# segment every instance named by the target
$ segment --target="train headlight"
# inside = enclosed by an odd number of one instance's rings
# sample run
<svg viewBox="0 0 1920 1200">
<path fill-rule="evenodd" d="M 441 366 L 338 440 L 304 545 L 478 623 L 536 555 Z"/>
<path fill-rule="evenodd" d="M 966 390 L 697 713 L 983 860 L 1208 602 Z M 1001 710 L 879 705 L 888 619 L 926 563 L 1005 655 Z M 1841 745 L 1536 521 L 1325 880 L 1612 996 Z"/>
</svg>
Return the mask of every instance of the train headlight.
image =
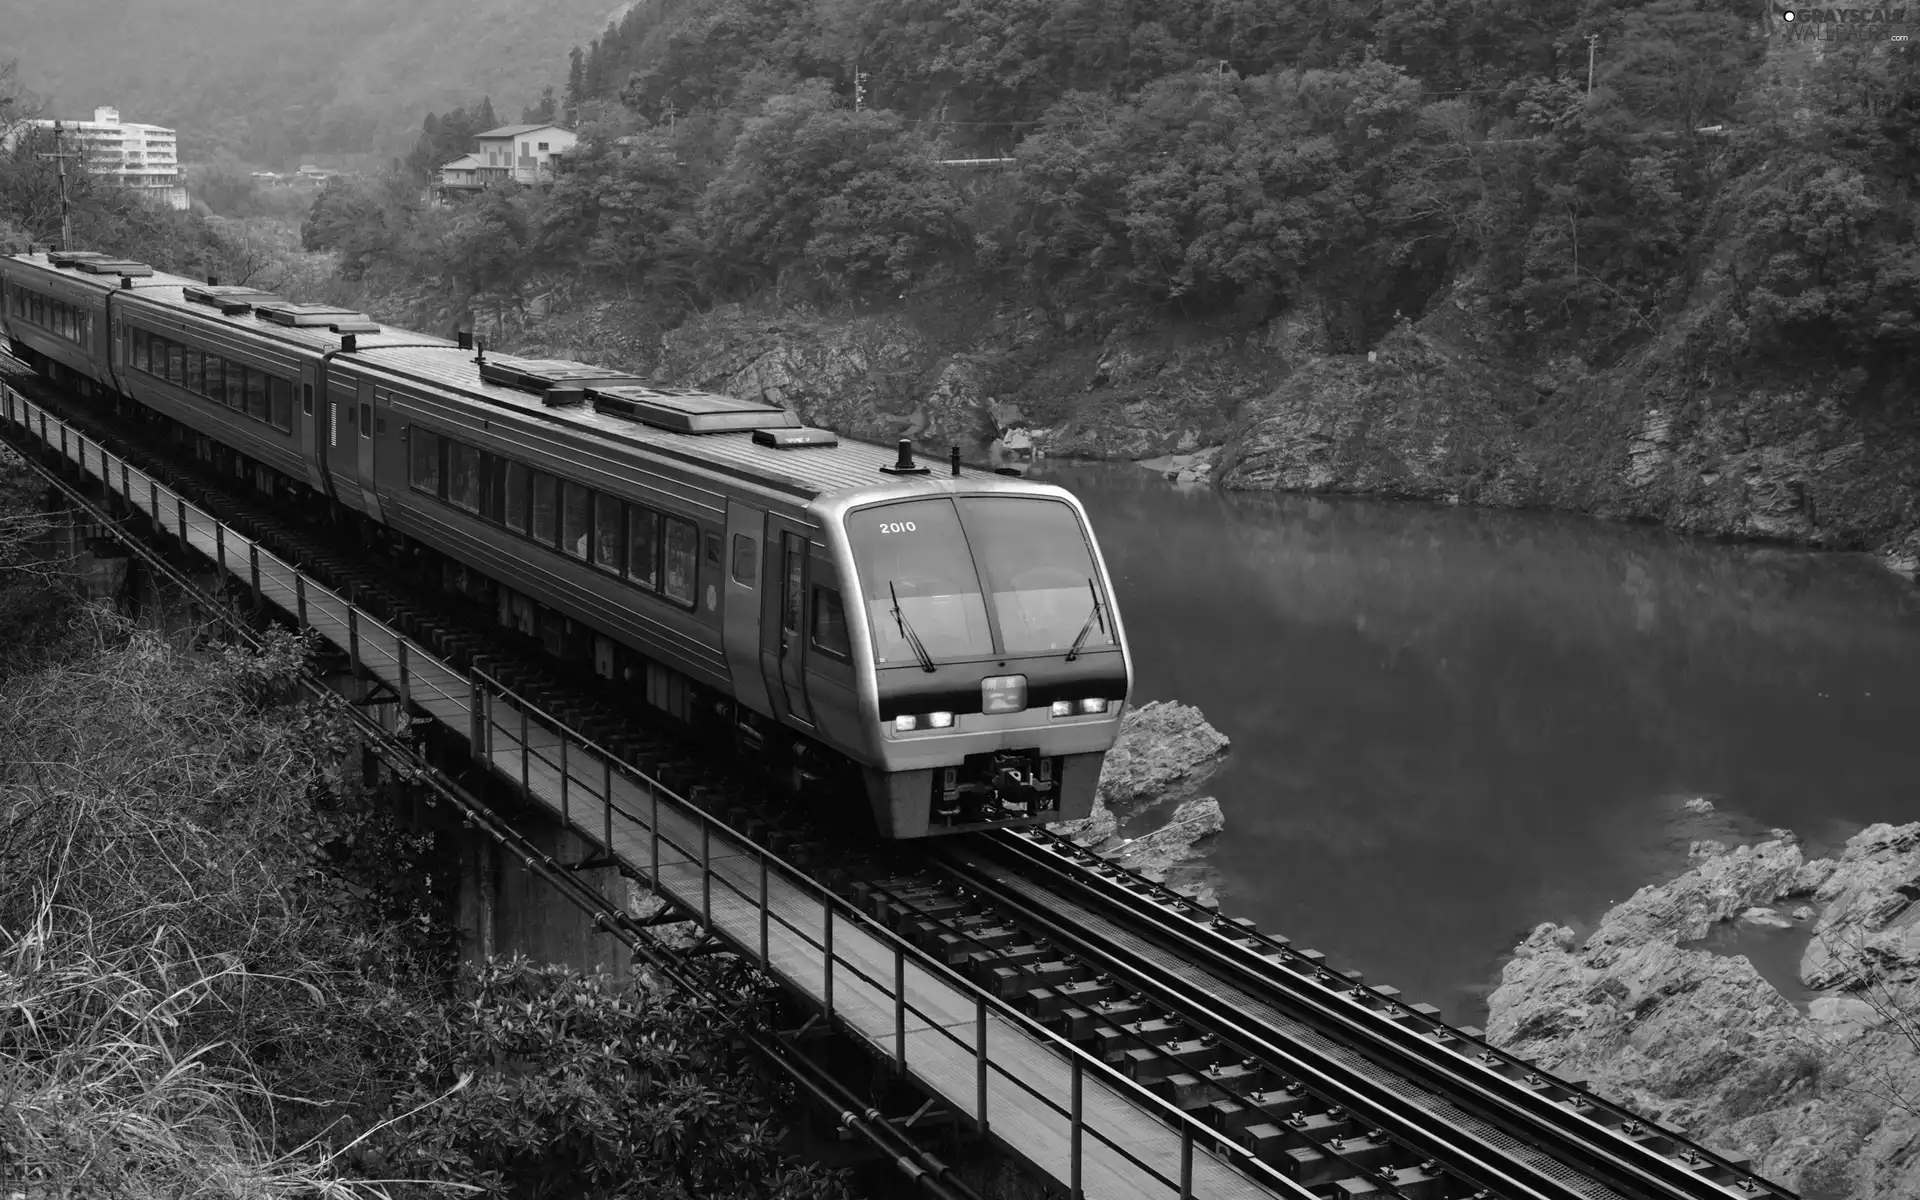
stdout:
<svg viewBox="0 0 1920 1200">
<path fill-rule="evenodd" d="M 1081 714 L 1102 714 L 1108 710 L 1109 700 L 1102 698 L 1090 698 L 1079 701 L 1078 710 Z"/>
<path fill-rule="evenodd" d="M 1072 715 L 1074 708 L 1073 702 L 1066 700 L 1056 700 L 1050 704 L 1050 717 L 1060 717 Z"/>
<path fill-rule="evenodd" d="M 918 719 L 917 715 L 902 714 L 894 718 L 893 724 L 896 732 L 909 732 L 915 730 L 918 724 Z"/>
<path fill-rule="evenodd" d="M 950 712 L 933 712 L 925 715 L 928 727 L 938 729 L 951 727 L 954 722 L 954 714 Z"/>
</svg>

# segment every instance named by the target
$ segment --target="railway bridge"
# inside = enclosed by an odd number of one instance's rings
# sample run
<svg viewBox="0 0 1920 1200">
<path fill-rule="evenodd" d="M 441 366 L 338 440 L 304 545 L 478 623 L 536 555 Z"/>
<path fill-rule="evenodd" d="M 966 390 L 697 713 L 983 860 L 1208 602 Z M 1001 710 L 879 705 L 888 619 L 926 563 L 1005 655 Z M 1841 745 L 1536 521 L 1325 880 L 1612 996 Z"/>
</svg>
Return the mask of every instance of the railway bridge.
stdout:
<svg viewBox="0 0 1920 1200">
<path fill-rule="evenodd" d="M 765 1051 L 803 1058 L 822 1032 L 857 1045 L 923 1098 L 916 1111 L 891 1117 L 816 1078 L 808 1088 L 930 1194 L 969 1195 L 915 1131 L 944 1122 L 1009 1154 L 1047 1189 L 1078 1198 L 1238 1197 L 1571 1200 L 1791 1196 L 1721 1156 L 1504 1054 L 1387 988 L 1330 969 L 1323 958 L 1099 861 L 1041 832 L 940 840 L 922 869 L 856 878 L 803 863 L 760 821 L 587 735 L 484 658 L 461 663 L 302 567 L 258 532 L 221 516 L 169 470 L 42 389 L 0 385 L 0 433 L 92 519 L 145 555 L 156 545 L 179 548 L 338 652 L 361 706 L 386 715 L 368 737 L 403 769 L 416 771 L 582 917 L 531 948 L 599 958 L 612 937 L 675 972 L 684 966 L 627 910 L 625 880 L 638 882 L 668 907 L 664 918 L 699 930 L 698 952 L 721 949 L 763 968 L 807 1016 Z M 390 735 L 400 723 L 432 728 L 541 819 L 515 825 Z M 494 911 L 478 923 L 485 939 L 504 928 Z"/>
</svg>

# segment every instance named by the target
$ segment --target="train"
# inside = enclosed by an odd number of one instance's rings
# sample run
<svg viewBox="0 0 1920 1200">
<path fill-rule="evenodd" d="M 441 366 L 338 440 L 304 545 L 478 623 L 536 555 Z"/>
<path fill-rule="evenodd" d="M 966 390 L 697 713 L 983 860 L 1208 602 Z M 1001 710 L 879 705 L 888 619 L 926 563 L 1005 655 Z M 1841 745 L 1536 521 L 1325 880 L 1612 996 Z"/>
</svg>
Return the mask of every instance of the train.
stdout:
<svg viewBox="0 0 1920 1200">
<path fill-rule="evenodd" d="M 1118 736 L 1134 672 L 1110 576 L 1083 505 L 1066 489 L 948 458 L 918 459 L 909 441 L 885 447 L 809 426 L 781 404 L 673 387 L 581 362 L 491 354 L 466 331 L 447 339 L 383 325 L 363 313 L 157 272 L 151 265 L 102 253 L 16 246 L 0 258 L 0 326 L 14 354 L 43 375 L 130 408 L 213 466 L 280 504 L 301 505 L 349 525 L 552 654 L 600 676 L 620 695 L 726 744 L 798 794 L 845 807 L 863 790 L 878 834 L 890 840 L 1073 820 L 1089 815 L 1103 760 Z"/>
</svg>

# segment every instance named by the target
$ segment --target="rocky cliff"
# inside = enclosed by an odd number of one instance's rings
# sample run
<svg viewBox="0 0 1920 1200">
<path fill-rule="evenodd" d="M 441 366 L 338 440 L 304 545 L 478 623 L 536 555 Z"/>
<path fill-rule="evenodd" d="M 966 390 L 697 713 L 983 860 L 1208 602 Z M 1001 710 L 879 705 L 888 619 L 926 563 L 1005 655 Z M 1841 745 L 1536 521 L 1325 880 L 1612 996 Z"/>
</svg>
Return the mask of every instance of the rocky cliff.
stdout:
<svg viewBox="0 0 1920 1200">
<path fill-rule="evenodd" d="M 1920 1196 L 1920 908 L 1920 825 L 1870 827 L 1852 838 L 1837 857 L 1807 861 L 1790 835 L 1731 850 L 1713 841 L 1695 845 L 1692 868 L 1671 883 L 1646 888 L 1611 910 L 1582 944 L 1570 928 L 1542 924 L 1520 945 L 1491 998 L 1487 1037 L 1558 1074 L 1587 1077 L 1596 1091 L 1715 1147 L 1751 1155 L 1756 1169 L 1813 1200 Z M 1798 980 L 1763 977 L 1753 958 L 1695 943 L 1729 928 L 1799 939 Z"/>
<path fill-rule="evenodd" d="M 1494 324 L 1469 277 L 1431 307 L 1418 322 L 1403 323 L 1365 355 L 1300 354 L 1294 373 L 1244 410 L 1213 465 L 1213 481 L 1229 488 L 1358 493 L 1443 502 L 1572 510 L 1612 519 L 1657 522 L 1692 533 L 1871 551 L 1911 579 L 1920 565 L 1920 417 L 1888 381 L 1819 370 L 1737 379 L 1689 365 L 1679 330 L 1662 334 L 1623 363 L 1601 370 L 1572 357 L 1525 363 L 1488 333 Z"/>
</svg>

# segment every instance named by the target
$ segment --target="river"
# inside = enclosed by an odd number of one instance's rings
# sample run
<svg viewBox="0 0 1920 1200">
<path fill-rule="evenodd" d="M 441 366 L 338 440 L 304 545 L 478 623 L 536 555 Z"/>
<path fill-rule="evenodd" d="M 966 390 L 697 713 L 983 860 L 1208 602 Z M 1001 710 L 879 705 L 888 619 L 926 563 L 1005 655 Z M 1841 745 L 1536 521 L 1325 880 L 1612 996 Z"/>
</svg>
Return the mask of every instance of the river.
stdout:
<svg viewBox="0 0 1920 1200">
<path fill-rule="evenodd" d="M 1134 703 L 1169 698 L 1197 706 L 1233 743 L 1227 763 L 1205 789 L 1221 801 L 1227 829 L 1209 852 L 1226 913 L 1249 917 L 1464 1023 L 1479 1024 L 1505 951 L 1544 919 L 1584 929 L 1640 886 L 1677 875 L 1695 837 L 1750 838 L 1778 826 L 1796 831 L 1815 853 L 1869 822 L 1920 819 L 1920 592 L 1863 557 L 1709 542 L 1575 517 L 1179 488 L 1138 467 L 1044 465 L 1035 475 L 1070 488 L 1085 502 L 1115 581 L 1135 665 Z"/>
</svg>

